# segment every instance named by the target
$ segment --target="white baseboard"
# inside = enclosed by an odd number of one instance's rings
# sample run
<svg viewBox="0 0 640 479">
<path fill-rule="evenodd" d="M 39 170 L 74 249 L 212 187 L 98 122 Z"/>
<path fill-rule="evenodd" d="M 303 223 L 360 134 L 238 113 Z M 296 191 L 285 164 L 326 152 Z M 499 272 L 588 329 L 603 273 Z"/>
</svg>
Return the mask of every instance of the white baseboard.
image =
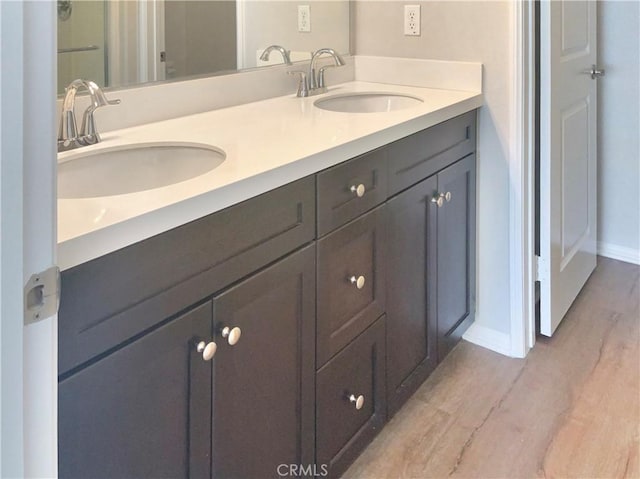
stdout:
<svg viewBox="0 0 640 479">
<path fill-rule="evenodd" d="M 597 251 L 598 255 L 617 260 L 629 263 L 640 265 L 640 250 L 624 247 L 609 243 L 598 242 L 597 247 Z"/>
<path fill-rule="evenodd" d="M 511 357 L 511 340 L 510 335 L 481 325 L 474 321 L 463 336 L 463 339 L 472 343 L 491 350 L 500 354 Z"/>
</svg>

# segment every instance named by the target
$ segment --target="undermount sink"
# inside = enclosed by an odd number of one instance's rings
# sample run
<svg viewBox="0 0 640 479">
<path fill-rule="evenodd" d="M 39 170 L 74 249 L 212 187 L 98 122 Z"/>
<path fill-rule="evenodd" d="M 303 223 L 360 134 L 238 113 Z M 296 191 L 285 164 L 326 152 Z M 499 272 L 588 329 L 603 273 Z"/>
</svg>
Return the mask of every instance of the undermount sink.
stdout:
<svg viewBox="0 0 640 479">
<path fill-rule="evenodd" d="M 86 198 L 118 195 L 143 191 L 163 187 L 198 177 L 216 168 L 224 161 L 226 156 L 224 151 L 205 145 L 170 143 L 128 145 L 91 151 L 75 150 L 69 154 L 65 154 L 58 167 L 58 198 L 66 199 L 75 198 Z"/>
<path fill-rule="evenodd" d="M 341 94 L 323 98 L 314 102 L 315 106 L 322 109 L 336 112 L 351 113 L 365 113 L 388 112 L 412 107 L 423 103 L 422 99 L 409 95 L 390 93 L 364 92 L 362 93 Z"/>
</svg>

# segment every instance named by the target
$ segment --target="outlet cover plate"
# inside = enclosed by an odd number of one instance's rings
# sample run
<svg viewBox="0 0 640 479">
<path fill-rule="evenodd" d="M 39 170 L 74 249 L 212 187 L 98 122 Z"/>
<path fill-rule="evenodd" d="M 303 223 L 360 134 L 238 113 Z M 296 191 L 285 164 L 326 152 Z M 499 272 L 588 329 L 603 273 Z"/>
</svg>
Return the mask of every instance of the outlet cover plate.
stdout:
<svg viewBox="0 0 640 479">
<path fill-rule="evenodd" d="M 310 5 L 298 5 L 298 32 L 311 32 Z"/>
<path fill-rule="evenodd" d="M 404 35 L 409 36 L 420 36 L 421 17 L 421 12 L 420 5 L 404 5 Z"/>
</svg>

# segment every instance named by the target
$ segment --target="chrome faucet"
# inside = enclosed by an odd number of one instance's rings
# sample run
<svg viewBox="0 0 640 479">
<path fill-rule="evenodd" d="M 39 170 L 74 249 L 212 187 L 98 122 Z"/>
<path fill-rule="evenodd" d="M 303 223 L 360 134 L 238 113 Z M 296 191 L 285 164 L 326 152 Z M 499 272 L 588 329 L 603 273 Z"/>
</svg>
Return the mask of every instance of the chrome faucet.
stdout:
<svg viewBox="0 0 640 479">
<path fill-rule="evenodd" d="M 102 90 L 95 82 L 81 79 L 76 79 L 67 86 L 63 103 L 57 143 L 59 152 L 70 150 L 84 146 L 95 144 L 101 141 L 100 136 L 96 128 L 94 116 L 94 112 L 100 107 L 119 104 L 120 100 L 108 101 Z M 80 133 L 78 135 L 75 111 L 75 98 L 77 93 L 80 88 L 84 88 L 89 92 L 91 104 L 84 112 L 82 124 Z"/>
<path fill-rule="evenodd" d="M 311 96 L 327 92 L 324 72 L 328 68 L 345 65 L 343 58 L 334 50 L 330 48 L 322 48 L 315 52 L 312 56 L 308 73 L 303 71 L 296 70 L 287 72 L 289 74 L 300 74 L 300 79 L 297 94 L 298 97 L 304 97 Z M 318 59 L 323 55 L 329 55 L 333 57 L 334 63 L 324 66 L 316 73 Z"/>
<path fill-rule="evenodd" d="M 259 59 L 263 61 L 269 61 L 270 53 L 275 50 L 279 52 L 283 59 L 285 65 L 291 65 L 292 63 L 290 59 L 290 52 L 283 47 L 279 45 L 270 45 L 263 51 Z"/>
<path fill-rule="evenodd" d="M 335 50 L 329 48 L 321 48 L 314 53 L 311 59 L 310 68 L 310 91 L 321 90 L 317 93 L 322 93 L 326 92 L 326 87 L 324 79 L 324 72 L 327 68 L 346 65 L 343 59 Z M 333 57 L 334 61 L 334 65 L 327 65 L 321 68 L 316 75 L 316 64 L 320 56 L 326 54 L 327 54 Z"/>
</svg>

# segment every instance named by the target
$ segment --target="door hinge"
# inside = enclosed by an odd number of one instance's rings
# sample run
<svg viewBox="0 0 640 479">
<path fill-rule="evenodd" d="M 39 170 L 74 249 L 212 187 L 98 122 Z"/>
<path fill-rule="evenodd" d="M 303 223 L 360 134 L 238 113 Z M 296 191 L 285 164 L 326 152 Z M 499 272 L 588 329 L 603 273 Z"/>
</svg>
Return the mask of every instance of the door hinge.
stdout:
<svg viewBox="0 0 640 479">
<path fill-rule="evenodd" d="M 534 265 L 535 270 L 534 273 L 535 281 L 542 281 L 546 279 L 548 274 L 546 263 L 541 256 L 536 255 Z"/>
<path fill-rule="evenodd" d="M 60 297 L 60 271 L 57 266 L 53 266 L 45 271 L 32 275 L 24 288 L 24 324 L 27 325 L 50 317 L 58 313 Z"/>
</svg>

